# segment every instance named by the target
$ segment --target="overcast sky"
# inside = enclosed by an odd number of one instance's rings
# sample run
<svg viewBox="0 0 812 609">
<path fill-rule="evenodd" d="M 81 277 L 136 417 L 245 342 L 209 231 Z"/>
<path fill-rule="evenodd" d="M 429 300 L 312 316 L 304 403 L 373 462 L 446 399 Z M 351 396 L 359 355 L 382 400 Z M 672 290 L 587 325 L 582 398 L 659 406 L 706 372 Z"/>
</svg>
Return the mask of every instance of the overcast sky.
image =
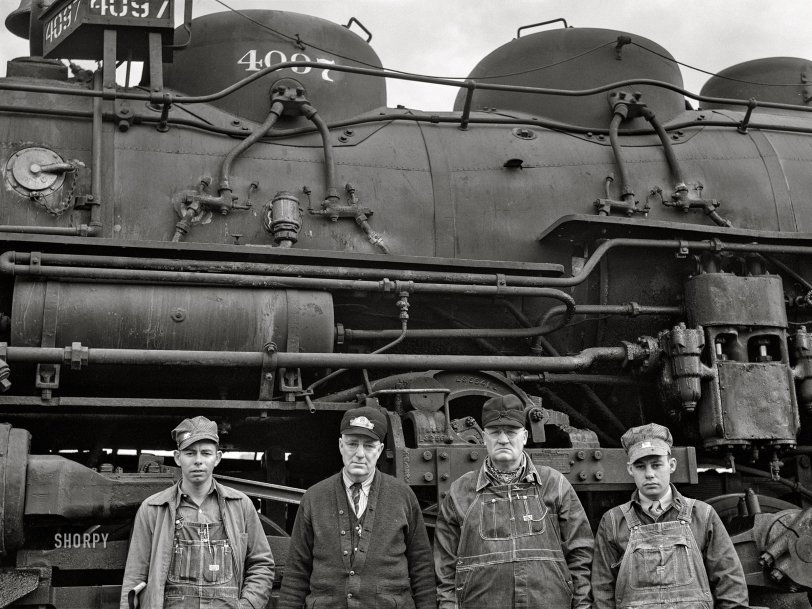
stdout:
<svg viewBox="0 0 812 609">
<path fill-rule="evenodd" d="M 518 27 L 563 16 L 571 26 L 617 29 L 653 40 L 668 50 L 679 61 L 713 72 L 747 60 L 765 57 L 785 56 L 812 59 L 812 0 L 593 0 L 223 0 L 236 9 L 275 9 L 310 14 L 343 24 L 355 16 L 374 34 L 371 44 L 380 57 L 384 67 L 436 76 L 465 76 L 486 54 L 514 38 Z M 456 93 L 450 88 L 391 81 L 388 88 L 388 104 L 438 111 L 450 110 Z M 10 58 L 27 54 L 27 41 L 7 33 L 0 37 L 0 74 L 5 74 L 5 62 Z M 686 88 L 697 93 L 708 76 L 682 67 Z M 214 0 L 195 0 L 195 15 L 228 10 Z M 0 0 L 3 18 L 20 4 L 18 0 Z M 182 0 L 175 0 L 179 22 L 182 16 Z"/>
</svg>

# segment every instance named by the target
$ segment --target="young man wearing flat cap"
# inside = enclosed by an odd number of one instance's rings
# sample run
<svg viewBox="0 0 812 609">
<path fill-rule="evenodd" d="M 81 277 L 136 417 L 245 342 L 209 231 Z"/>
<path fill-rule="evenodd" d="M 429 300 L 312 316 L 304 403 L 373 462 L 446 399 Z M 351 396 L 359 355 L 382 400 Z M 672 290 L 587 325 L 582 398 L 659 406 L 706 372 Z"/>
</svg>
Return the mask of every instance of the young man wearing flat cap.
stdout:
<svg viewBox="0 0 812 609">
<path fill-rule="evenodd" d="M 543 465 L 535 465 L 524 449 L 527 439 L 524 404 L 515 394 L 490 398 L 483 404 L 482 421 L 487 456 L 480 470 L 467 473 L 454 482 L 441 504 L 436 526 L 434 551 L 440 609 L 533 609 L 547 607 L 554 609 L 588 609 L 590 605 L 589 585 L 593 538 L 584 509 L 570 484 L 561 473 Z"/>
<path fill-rule="evenodd" d="M 388 426 L 384 412 L 371 406 L 348 410 L 342 418 L 338 443 L 344 466 L 341 471 L 308 489 L 301 502 L 294 525 L 277 609 L 325 608 L 366 609 L 392 607 L 436 609 L 436 591 L 430 546 L 421 511 L 413 491 L 404 483 L 377 470 L 376 464 L 383 450 Z"/>
<path fill-rule="evenodd" d="M 268 601 L 273 581 L 274 560 L 254 505 L 243 493 L 221 485 L 213 480 L 213 471 L 222 458 L 216 423 L 199 416 L 181 422 L 171 433 L 178 449 L 174 451 L 175 462 L 181 468 L 182 478 L 177 484 L 146 499 L 138 510 L 134 523 L 122 588 L 121 609 L 127 609 L 129 591 L 141 589 L 138 596 L 140 609 L 264 609 Z"/>
<path fill-rule="evenodd" d="M 669 482 L 678 462 L 671 456 L 672 436 L 666 427 L 652 423 L 627 430 L 620 440 L 628 455 L 627 468 L 637 487 L 630 501 L 605 513 L 597 531 L 592 574 L 594 609 L 612 609 L 632 606 L 641 609 L 692 609 L 699 607 L 722 609 L 748 609 L 748 593 L 743 570 L 733 545 L 719 517 L 711 506 L 701 501 L 685 497 Z"/>
</svg>

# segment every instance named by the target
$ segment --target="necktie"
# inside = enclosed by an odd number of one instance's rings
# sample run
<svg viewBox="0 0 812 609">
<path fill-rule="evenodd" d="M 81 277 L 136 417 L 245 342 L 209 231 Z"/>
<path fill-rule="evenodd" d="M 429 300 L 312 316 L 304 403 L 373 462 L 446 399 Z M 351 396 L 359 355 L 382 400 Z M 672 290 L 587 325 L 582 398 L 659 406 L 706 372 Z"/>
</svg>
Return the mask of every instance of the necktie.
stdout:
<svg viewBox="0 0 812 609">
<path fill-rule="evenodd" d="M 651 505 L 649 509 L 650 514 L 656 518 L 661 514 L 663 510 L 660 501 L 654 501 Z"/>
<path fill-rule="evenodd" d="M 362 484 L 357 482 L 352 484 L 350 488 L 351 492 L 354 509 L 356 516 L 358 515 L 360 498 Z"/>
</svg>

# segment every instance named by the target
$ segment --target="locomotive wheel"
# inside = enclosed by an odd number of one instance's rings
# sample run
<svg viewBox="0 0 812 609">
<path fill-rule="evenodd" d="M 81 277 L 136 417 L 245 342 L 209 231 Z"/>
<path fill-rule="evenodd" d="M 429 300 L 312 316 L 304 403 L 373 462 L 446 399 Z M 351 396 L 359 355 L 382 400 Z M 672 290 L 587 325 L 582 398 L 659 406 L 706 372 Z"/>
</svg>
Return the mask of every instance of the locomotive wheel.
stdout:
<svg viewBox="0 0 812 609">
<path fill-rule="evenodd" d="M 738 503 L 740 498 L 744 496 L 742 492 L 716 496 L 705 501 L 712 506 L 719 516 L 724 520 L 729 517 L 737 516 L 738 512 Z M 756 495 L 763 513 L 776 513 L 788 509 L 798 509 L 799 506 L 783 500 L 774 497 L 763 495 Z"/>
<path fill-rule="evenodd" d="M 768 607 L 772 609 L 811 609 L 812 605 L 806 593 L 791 594 L 778 592 L 768 589 L 750 588 L 750 605 L 754 607 Z M 734 493 L 710 498 L 706 502 L 711 505 L 723 520 L 738 514 L 738 502 L 744 493 Z M 763 513 L 775 513 L 788 509 L 798 509 L 799 506 L 777 498 L 764 495 L 757 495 Z"/>
</svg>

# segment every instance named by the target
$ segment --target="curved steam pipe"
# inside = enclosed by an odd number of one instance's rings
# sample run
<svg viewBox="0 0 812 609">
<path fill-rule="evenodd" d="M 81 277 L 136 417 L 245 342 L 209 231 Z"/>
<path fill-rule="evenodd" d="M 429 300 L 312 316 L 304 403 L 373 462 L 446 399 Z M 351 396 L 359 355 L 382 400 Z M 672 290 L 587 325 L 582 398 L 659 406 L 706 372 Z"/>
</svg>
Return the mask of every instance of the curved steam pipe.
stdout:
<svg viewBox="0 0 812 609">
<path fill-rule="evenodd" d="M 230 183 L 231 167 L 234 161 L 237 157 L 267 134 L 282 114 L 284 107 L 283 103 L 278 101 L 273 103 L 264 122 L 246 138 L 231 150 L 224 159 L 221 166 L 219 189 L 221 193 L 224 190 L 231 191 Z"/>
<path fill-rule="evenodd" d="M 634 302 L 618 305 L 576 305 L 574 315 L 586 315 L 590 314 L 607 315 L 622 315 L 626 316 L 649 315 L 676 316 L 684 314 L 684 308 L 680 306 L 668 306 L 640 305 Z M 545 330 L 534 335 L 540 337 L 564 327 L 572 317 L 564 307 L 558 306 L 547 310 L 537 323 L 538 328 Z M 546 328 L 550 319 L 565 313 L 567 314 L 567 322 L 558 323 L 551 327 Z M 534 352 L 541 352 L 546 347 L 537 339 L 530 348 Z"/>
<path fill-rule="evenodd" d="M 413 339 L 492 338 L 528 338 L 552 331 L 559 328 L 547 328 L 542 324 L 535 327 L 495 329 L 468 328 L 458 329 L 422 329 L 406 331 L 403 337 Z M 566 325 L 579 310 L 579 306 L 575 304 L 574 298 L 565 292 L 551 289 L 544 294 L 541 290 L 533 297 L 549 297 L 564 302 L 563 306 L 553 308 L 559 313 L 565 315 L 561 325 Z M 345 328 L 344 333 L 347 340 L 363 340 L 388 339 L 399 335 L 398 330 L 354 330 Z"/>
<path fill-rule="evenodd" d="M 305 115 L 316 127 L 321 137 L 324 154 L 324 165 L 326 193 L 325 198 L 329 200 L 337 200 L 339 197 L 336 185 L 334 152 L 330 140 L 330 134 L 329 129 L 326 123 L 318 114 L 316 109 L 311 104 L 303 104 L 302 109 Z"/>
<path fill-rule="evenodd" d="M 627 171 L 619 138 L 619 127 L 623 120 L 623 115 L 619 113 L 615 112 L 610 123 L 609 134 L 610 142 L 615 158 L 619 178 L 621 193 L 621 200 L 625 202 L 631 197 L 631 204 L 634 204 L 634 192 L 630 185 Z"/>
<path fill-rule="evenodd" d="M 242 208 L 247 209 L 248 205 L 238 206 L 230 185 L 231 167 L 236 158 L 266 134 L 272 127 L 282 113 L 284 107 L 281 102 L 274 102 L 264 122 L 247 137 L 234 146 L 224 158 L 221 165 L 217 197 L 205 193 L 203 187 L 197 193 L 186 198 L 180 220 L 176 224 L 172 242 L 180 242 L 192 227 L 194 221 L 206 209 L 217 209 L 225 214 L 230 209 Z"/>
<path fill-rule="evenodd" d="M 334 371 L 324 377 L 319 379 L 307 387 L 304 392 L 305 399 L 311 411 L 314 411 L 314 407 L 310 398 L 310 393 L 316 388 L 348 371 L 348 368 L 343 368 Z M 402 327 L 397 338 L 386 345 L 372 352 L 372 354 L 377 354 L 384 353 L 404 340 L 407 330 L 408 324 L 407 320 L 401 320 Z M 365 375 L 365 384 L 368 385 L 368 379 Z M 366 373 L 366 368 L 361 369 Z"/>
<path fill-rule="evenodd" d="M 681 168 L 675 154 L 670 140 L 668 134 L 663 126 L 652 111 L 648 109 L 644 109 L 643 116 L 651 125 L 661 142 L 665 156 L 675 184 L 679 186 L 685 184 Z"/>
</svg>

